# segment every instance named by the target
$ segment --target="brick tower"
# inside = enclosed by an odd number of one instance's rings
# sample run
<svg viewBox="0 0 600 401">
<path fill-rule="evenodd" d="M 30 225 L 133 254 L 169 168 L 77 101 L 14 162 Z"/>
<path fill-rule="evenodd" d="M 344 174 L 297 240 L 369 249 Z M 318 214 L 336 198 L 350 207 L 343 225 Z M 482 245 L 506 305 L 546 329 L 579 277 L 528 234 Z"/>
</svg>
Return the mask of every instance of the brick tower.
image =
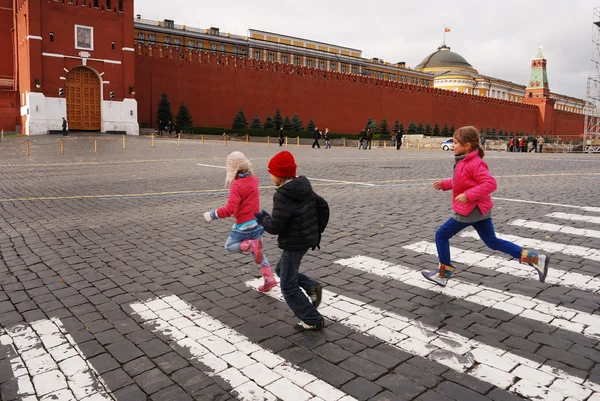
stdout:
<svg viewBox="0 0 600 401">
<path fill-rule="evenodd" d="M 550 97 L 550 92 L 546 67 L 547 67 L 547 60 L 543 57 L 540 45 L 536 57 L 531 62 L 531 70 L 529 79 L 527 83 L 526 94 L 522 101 L 525 103 L 533 104 L 539 107 L 537 126 L 537 135 L 551 135 L 555 132 L 554 109 L 555 100 Z"/>
<path fill-rule="evenodd" d="M 15 79 L 17 70 L 15 54 L 13 0 L 0 0 L 0 49 L 3 49 L 3 53 L 0 59 L 0 129 L 7 131 L 15 131 L 16 129 L 19 108 Z"/>
<path fill-rule="evenodd" d="M 139 134 L 134 82 L 133 13 L 133 0 L 53 0 L 47 1 L 25 0 L 13 0 L 13 6 L 16 29 L 18 76 L 17 88 L 19 97 L 22 132 L 27 135 L 45 134 L 52 130 L 61 130 L 62 116 L 67 118 L 70 130 L 103 131 L 124 131 L 130 134 Z"/>
</svg>

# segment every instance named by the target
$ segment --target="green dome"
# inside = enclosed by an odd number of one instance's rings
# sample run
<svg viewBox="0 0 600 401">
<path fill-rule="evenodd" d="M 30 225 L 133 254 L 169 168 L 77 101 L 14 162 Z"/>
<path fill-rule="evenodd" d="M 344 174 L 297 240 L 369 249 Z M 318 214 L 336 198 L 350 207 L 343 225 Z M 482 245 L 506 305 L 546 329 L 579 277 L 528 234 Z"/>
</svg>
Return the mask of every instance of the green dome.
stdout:
<svg viewBox="0 0 600 401">
<path fill-rule="evenodd" d="M 457 68 L 465 68 L 474 70 L 473 66 L 466 61 L 462 56 L 454 52 L 450 51 L 450 47 L 443 45 L 438 48 L 438 50 L 425 58 L 415 67 L 415 70 L 423 70 L 428 68 L 447 67 L 450 69 Z"/>
</svg>

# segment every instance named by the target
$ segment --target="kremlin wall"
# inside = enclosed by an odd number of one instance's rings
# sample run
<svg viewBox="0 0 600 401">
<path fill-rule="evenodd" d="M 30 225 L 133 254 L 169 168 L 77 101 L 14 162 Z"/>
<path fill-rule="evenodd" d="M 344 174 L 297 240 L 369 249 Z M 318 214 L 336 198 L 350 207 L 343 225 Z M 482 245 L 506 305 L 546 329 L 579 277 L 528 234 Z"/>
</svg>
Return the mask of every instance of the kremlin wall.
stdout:
<svg viewBox="0 0 600 401">
<path fill-rule="evenodd" d="M 479 128 L 502 128 L 505 132 L 518 131 L 573 138 L 579 138 L 584 126 L 584 115 L 550 108 L 538 98 L 531 99 L 532 103 L 517 102 L 457 92 L 426 86 L 380 80 L 374 78 L 249 59 L 203 52 L 179 59 L 162 58 L 137 54 L 135 61 L 139 123 L 155 121 L 156 106 L 163 92 L 167 94 L 173 106 L 183 102 L 189 107 L 196 125 L 230 128 L 237 110 L 242 107 L 248 119 L 258 113 L 262 121 L 278 107 L 283 116 L 297 112 L 305 123 L 311 118 L 320 127 L 328 127 L 331 131 L 358 134 L 370 116 L 379 122 L 383 116 L 391 123 L 397 119 L 407 125 L 410 121 L 434 124 L 474 125 Z"/>
<path fill-rule="evenodd" d="M 480 74 L 471 64 L 444 44 L 413 69 L 403 62 L 389 63 L 377 58 L 365 59 L 359 49 L 251 29 L 244 36 L 221 33 L 218 28 L 202 29 L 176 25 L 173 20 L 149 21 L 133 14 L 133 0 L 87 0 L 64 1 L 0 0 L 0 48 L 5 56 L 0 61 L 0 129 L 28 135 L 42 135 L 61 128 L 62 117 L 67 117 L 70 130 L 113 131 L 139 134 L 139 125 L 156 127 L 156 112 L 161 93 L 167 93 L 174 115 L 182 101 L 188 106 L 196 126 L 230 128 L 237 111 L 242 107 L 250 120 L 257 112 L 262 121 L 277 109 L 285 116 L 298 113 L 305 125 L 311 118 L 319 126 L 337 133 L 358 134 L 370 117 L 379 122 L 385 116 L 391 125 L 395 121 L 458 126 L 469 124 L 482 128 L 555 136 L 565 139 L 579 139 L 583 130 L 585 101 L 550 92 L 545 60 L 540 51 L 531 62 L 529 82 L 523 85 Z"/>
</svg>

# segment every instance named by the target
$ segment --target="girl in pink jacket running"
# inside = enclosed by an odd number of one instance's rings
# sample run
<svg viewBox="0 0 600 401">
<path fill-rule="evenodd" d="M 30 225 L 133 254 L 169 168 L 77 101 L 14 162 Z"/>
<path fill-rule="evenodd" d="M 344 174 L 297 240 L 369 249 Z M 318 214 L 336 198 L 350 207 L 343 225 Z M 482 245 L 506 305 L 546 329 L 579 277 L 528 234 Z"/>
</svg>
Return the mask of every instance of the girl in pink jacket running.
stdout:
<svg viewBox="0 0 600 401">
<path fill-rule="evenodd" d="M 441 286 L 445 286 L 455 269 L 451 263 L 449 239 L 468 226 L 473 226 L 483 241 L 489 248 L 506 253 L 535 268 L 542 283 L 545 281 L 548 271 L 549 256 L 526 250 L 515 244 L 496 237 L 491 217 L 493 204 L 490 194 L 497 189 L 496 181 L 490 173 L 487 164 L 483 161 L 484 151 L 480 144 L 479 134 L 476 128 L 468 125 L 455 131 L 453 137 L 455 161 L 454 178 L 434 183 L 435 190 L 453 190 L 452 208 L 455 214 L 449 219 L 437 230 L 435 238 L 439 262 L 439 267 L 436 271 L 430 270 L 423 271 L 422 275 L 427 279 Z"/>
</svg>

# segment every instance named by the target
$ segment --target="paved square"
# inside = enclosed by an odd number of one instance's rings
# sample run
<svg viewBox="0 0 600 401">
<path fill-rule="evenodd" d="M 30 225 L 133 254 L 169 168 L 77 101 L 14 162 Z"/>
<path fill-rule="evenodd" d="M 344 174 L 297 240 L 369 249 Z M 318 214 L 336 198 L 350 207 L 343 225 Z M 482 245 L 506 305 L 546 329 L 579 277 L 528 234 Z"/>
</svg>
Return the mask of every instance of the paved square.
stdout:
<svg viewBox="0 0 600 401">
<path fill-rule="evenodd" d="M 453 158 L 451 152 L 381 148 L 366 151 L 339 146 L 317 150 L 290 140 L 288 149 L 296 158 L 299 173 L 310 178 L 315 190 L 329 202 L 332 216 L 318 251 L 309 251 L 300 269 L 325 284 L 324 299 L 320 309 L 329 322 L 322 332 L 298 333 L 292 328 L 296 321 L 277 288 L 264 295 L 257 292 L 259 272 L 248 254 L 229 254 L 222 248 L 234 219 L 206 222 L 201 214 L 226 204 L 225 157 L 236 149 L 249 156 L 261 184 L 261 207 L 271 210 L 274 188 L 265 169 L 269 159 L 282 148 L 262 142 L 182 140 L 159 138 L 128 137 L 125 150 L 120 136 L 70 135 L 64 142 L 64 154 L 60 154 L 60 136 L 30 138 L 30 156 L 26 156 L 25 138 L 6 138 L 0 142 L 0 392 L 2 400 L 313 400 L 420 400 L 600 400 L 600 157 L 588 155 L 488 152 L 485 159 L 498 182 L 493 218 L 498 235 L 526 247 L 551 254 L 551 271 L 545 285 L 538 282 L 533 270 L 486 248 L 470 228 L 450 241 L 457 272 L 448 288 L 436 287 L 422 278 L 418 270 L 436 265 L 434 232 L 450 215 L 451 194 L 434 191 L 432 182 L 452 176 Z M 274 264 L 280 255 L 275 236 L 264 236 L 264 252 Z"/>
</svg>

